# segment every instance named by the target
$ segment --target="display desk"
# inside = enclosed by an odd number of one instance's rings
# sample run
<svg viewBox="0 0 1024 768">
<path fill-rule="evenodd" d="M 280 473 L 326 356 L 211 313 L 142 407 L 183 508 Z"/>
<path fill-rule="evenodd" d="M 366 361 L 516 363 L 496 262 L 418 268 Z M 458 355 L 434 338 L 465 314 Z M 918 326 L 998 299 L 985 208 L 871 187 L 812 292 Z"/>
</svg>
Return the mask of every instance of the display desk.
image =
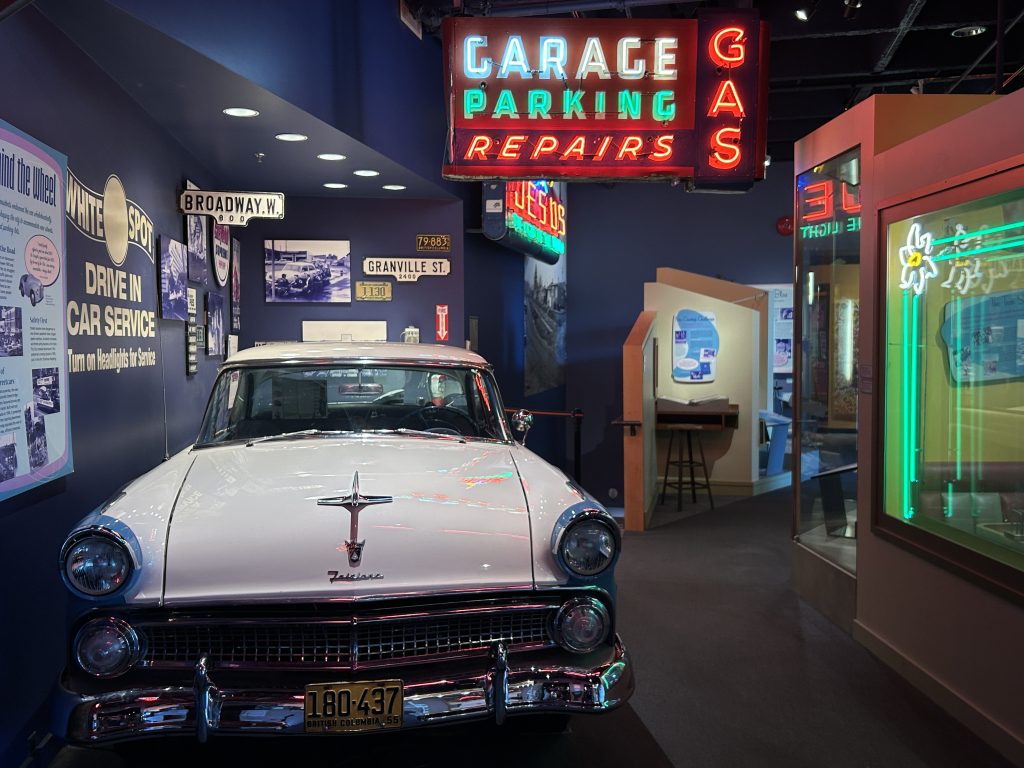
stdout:
<svg viewBox="0 0 1024 768">
<path fill-rule="evenodd" d="M 718 431 L 738 428 L 739 406 L 724 401 L 702 404 L 684 404 L 678 401 L 659 397 L 656 401 L 656 422 L 658 428 L 667 428 L 671 425 L 692 425 L 706 431 Z"/>
</svg>

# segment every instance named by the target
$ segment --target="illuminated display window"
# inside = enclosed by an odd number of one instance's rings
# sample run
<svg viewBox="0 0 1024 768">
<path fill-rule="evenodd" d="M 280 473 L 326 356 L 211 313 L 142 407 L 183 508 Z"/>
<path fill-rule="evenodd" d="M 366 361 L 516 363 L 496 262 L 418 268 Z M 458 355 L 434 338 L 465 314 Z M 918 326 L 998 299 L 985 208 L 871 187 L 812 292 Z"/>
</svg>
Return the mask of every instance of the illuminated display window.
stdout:
<svg viewBox="0 0 1024 768">
<path fill-rule="evenodd" d="M 1019 189 L 944 208 L 927 207 L 918 215 L 886 222 L 886 322 L 884 440 L 884 514 L 915 529 L 932 534 L 1018 571 L 1024 571 L 1024 189 Z"/>
<path fill-rule="evenodd" d="M 793 370 L 799 377 L 799 412 L 795 426 L 799 440 L 800 501 L 797 527 L 801 542 L 848 570 L 855 571 L 854 526 L 857 505 L 858 429 L 857 355 L 860 320 L 860 150 L 854 149 L 798 175 L 796 199 L 796 253 L 800 279 L 797 291 L 801 329 L 801 353 Z"/>
</svg>

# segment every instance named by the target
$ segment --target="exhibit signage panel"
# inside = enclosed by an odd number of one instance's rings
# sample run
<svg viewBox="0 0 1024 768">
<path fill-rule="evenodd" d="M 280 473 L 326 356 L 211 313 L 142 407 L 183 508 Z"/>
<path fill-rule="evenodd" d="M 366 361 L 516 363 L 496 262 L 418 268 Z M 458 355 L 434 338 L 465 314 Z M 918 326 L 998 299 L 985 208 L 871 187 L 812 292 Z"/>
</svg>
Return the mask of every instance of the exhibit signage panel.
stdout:
<svg viewBox="0 0 1024 768">
<path fill-rule="evenodd" d="M 454 16 L 444 20 L 443 32 L 449 137 L 443 176 L 454 179 L 527 179 L 682 178 L 708 185 L 740 185 L 764 177 L 768 31 L 755 11 L 700 11 L 696 19 L 518 19 Z"/>
<path fill-rule="evenodd" d="M 67 158 L 0 119 L 0 502 L 73 471 L 68 401 L 67 334 L 64 322 L 66 295 L 65 180 L 67 173 Z"/>
<path fill-rule="evenodd" d="M 720 346 L 720 340 L 715 313 L 682 308 L 675 315 L 673 327 L 672 373 L 674 380 L 681 383 L 708 383 L 715 380 Z"/>
</svg>

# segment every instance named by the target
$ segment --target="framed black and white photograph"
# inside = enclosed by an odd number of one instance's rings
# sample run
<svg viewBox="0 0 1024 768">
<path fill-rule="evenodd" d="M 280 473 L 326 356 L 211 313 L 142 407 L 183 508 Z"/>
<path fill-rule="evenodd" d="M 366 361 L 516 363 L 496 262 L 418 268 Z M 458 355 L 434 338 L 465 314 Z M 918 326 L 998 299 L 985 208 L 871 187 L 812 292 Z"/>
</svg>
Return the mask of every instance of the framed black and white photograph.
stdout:
<svg viewBox="0 0 1024 768">
<path fill-rule="evenodd" d="M 226 335 L 224 317 L 224 298 L 220 293 L 212 291 L 207 294 L 206 300 L 207 304 L 206 349 L 208 355 L 213 356 L 224 355 Z"/>
<path fill-rule="evenodd" d="M 229 228 L 226 224 L 213 223 L 213 273 L 216 285 L 220 287 L 226 286 L 229 280 L 231 256 L 230 250 L 231 246 Z"/>
<path fill-rule="evenodd" d="M 55 367 L 32 369 L 33 403 L 37 410 L 45 414 L 59 413 L 61 409 L 61 403 L 59 379 L 59 370 Z"/>
<path fill-rule="evenodd" d="M 188 253 L 188 280 L 206 286 L 208 281 L 209 265 L 208 219 L 204 216 L 187 215 L 186 220 L 186 238 Z M 186 189 L 198 189 L 193 183 L 186 181 Z"/>
<path fill-rule="evenodd" d="M 350 240 L 264 240 L 265 266 L 265 296 L 267 302 L 352 303 L 350 251 Z"/>
<path fill-rule="evenodd" d="M 168 320 L 187 321 L 187 254 L 185 244 L 170 237 L 160 236 L 160 277 L 161 299 L 161 318 Z"/>
<path fill-rule="evenodd" d="M 231 271 L 231 329 L 233 333 L 237 333 L 241 330 L 240 325 L 240 243 L 236 238 L 231 241 L 232 248 Z"/>
<path fill-rule="evenodd" d="M 0 482 L 6 482 L 16 477 L 18 464 L 17 460 L 16 439 L 16 434 L 12 432 L 0 436 Z"/>
<path fill-rule="evenodd" d="M 24 353 L 24 349 L 21 308 L 17 307 L 0 306 L 0 357 L 21 357 Z"/>
<path fill-rule="evenodd" d="M 34 402 L 28 402 L 24 408 L 24 416 L 27 436 L 30 470 L 35 471 L 45 466 L 48 462 L 48 450 L 44 417 L 42 412 L 36 408 Z"/>
</svg>

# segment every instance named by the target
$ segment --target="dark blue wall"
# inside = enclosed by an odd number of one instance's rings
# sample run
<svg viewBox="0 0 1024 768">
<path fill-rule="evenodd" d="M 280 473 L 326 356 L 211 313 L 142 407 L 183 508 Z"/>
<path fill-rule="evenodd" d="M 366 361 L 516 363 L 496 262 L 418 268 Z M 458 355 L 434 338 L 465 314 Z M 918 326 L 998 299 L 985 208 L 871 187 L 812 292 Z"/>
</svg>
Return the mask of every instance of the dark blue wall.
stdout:
<svg viewBox="0 0 1024 768">
<path fill-rule="evenodd" d="M 9 627 L 27 628 L 28 636 L 9 631 L 0 634 L 0 671 L 4 695 L 0 697 L 0 765 L 19 765 L 24 751 L 24 729 L 43 703 L 63 663 L 65 643 L 64 607 L 66 591 L 56 569 L 56 556 L 70 526 L 127 481 L 161 462 L 166 448 L 173 452 L 193 441 L 219 359 L 200 356 L 200 374 L 189 379 L 185 375 L 185 324 L 158 320 L 158 338 L 69 337 L 69 347 L 85 351 L 116 346 L 151 346 L 158 349 L 158 366 L 120 372 L 100 371 L 73 374 L 64 400 L 71 412 L 75 471 L 71 476 L 0 505 L 0 561 L 9 564 L 9 577 L 0 582 L 0 607 Z M 157 233 L 183 238 L 183 218 L 176 212 L 175 191 L 186 175 L 201 184 L 210 180 L 206 172 L 64 36 L 31 7 L 0 23 L 0 70 L 24 75 L 5 79 L 0 118 L 69 156 L 69 166 L 82 182 L 101 192 L 108 174 L 118 174 L 128 195 L 151 216 Z M 69 300 L 157 309 L 157 268 L 140 249 L 130 247 L 124 269 L 143 276 L 143 304 L 86 296 L 83 261 L 112 266 L 104 244 L 92 241 L 67 224 L 67 284 Z M 165 432 L 165 383 L 167 423 Z"/>
<path fill-rule="evenodd" d="M 566 390 L 564 386 L 526 397 L 524 375 L 524 256 L 485 238 L 480 234 L 467 234 L 465 238 L 466 317 L 478 317 L 478 351 L 494 366 L 496 378 L 506 407 L 556 411 L 566 411 Z M 550 462 L 572 474 L 571 421 L 560 418 L 537 416 L 527 439 L 527 446 Z M 477 217 L 474 227 L 479 229 L 480 221 Z M 479 191 L 479 183 L 472 185 Z"/>
<path fill-rule="evenodd" d="M 568 275 L 568 345 L 567 404 L 585 410 L 583 451 L 585 469 L 590 478 L 601 478 L 601 482 L 586 482 L 586 489 L 608 504 L 621 505 L 623 468 L 621 427 L 610 426 L 622 413 L 622 345 L 643 306 L 643 283 L 654 281 L 657 267 L 671 267 L 744 283 L 788 282 L 792 280 L 792 239 L 776 234 L 775 220 L 792 212 L 792 167 L 786 163 L 770 166 L 768 178 L 743 195 L 696 194 L 663 184 L 572 184 L 567 222 L 570 257 Z M 613 487 L 619 495 L 613 500 L 608 493 Z"/>
<path fill-rule="evenodd" d="M 241 346 L 251 346 L 254 341 L 301 340 L 302 320 L 388 320 L 388 341 L 400 341 L 402 330 L 408 325 L 419 326 L 421 342 L 435 343 L 435 305 L 449 304 L 450 344 L 463 347 L 465 338 L 462 308 L 463 300 L 462 213 L 459 201 L 305 198 L 288 198 L 285 220 L 259 220 L 232 233 L 242 244 L 242 288 L 243 296 Z M 268 239 L 325 239 L 350 241 L 353 282 L 364 279 L 392 282 L 393 302 L 354 302 L 350 305 L 327 305 L 286 303 L 266 304 L 264 300 L 264 273 L 263 240 Z M 451 273 L 446 277 L 421 277 L 417 282 L 401 283 L 390 278 L 364 277 L 362 270 L 363 257 L 415 257 L 415 236 L 419 233 L 448 233 L 452 234 Z"/>
</svg>

